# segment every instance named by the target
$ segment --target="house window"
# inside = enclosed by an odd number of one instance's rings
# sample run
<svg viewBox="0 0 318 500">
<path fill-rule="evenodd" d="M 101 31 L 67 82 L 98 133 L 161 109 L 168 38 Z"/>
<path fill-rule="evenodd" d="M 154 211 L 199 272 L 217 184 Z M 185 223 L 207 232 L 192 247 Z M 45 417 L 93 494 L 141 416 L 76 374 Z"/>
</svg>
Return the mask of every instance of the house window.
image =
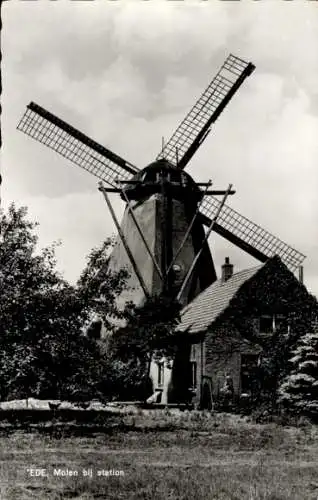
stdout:
<svg viewBox="0 0 318 500">
<path fill-rule="evenodd" d="M 164 381 L 164 362 L 162 361 L 163 362 L 158 362 L 158 386 L 161 387 L 163 385 Z"/>
<path fill-rule="evenodd" d="M 259 318 L 259 333 L 264 334 L 269 334 L 273 333 L 273 316 L 265 315 L 264 315 Z"/>
<path fill-rule="evenodd" d="M 190 362 L 191 374 L 191 388 L 195 389 L 197 386 L 197 365 L 196 361 L 192 361 L 194 362 Z"/>
<path fill-rule="evenodd" d="M 283 334 L 288 334 L 288 322 L 286 317 L 280 314 L 276 314 L 274 315 L 264 315 L 259 318 L 259 334 L 272 334 L 279 330 Z"/>
</svg>

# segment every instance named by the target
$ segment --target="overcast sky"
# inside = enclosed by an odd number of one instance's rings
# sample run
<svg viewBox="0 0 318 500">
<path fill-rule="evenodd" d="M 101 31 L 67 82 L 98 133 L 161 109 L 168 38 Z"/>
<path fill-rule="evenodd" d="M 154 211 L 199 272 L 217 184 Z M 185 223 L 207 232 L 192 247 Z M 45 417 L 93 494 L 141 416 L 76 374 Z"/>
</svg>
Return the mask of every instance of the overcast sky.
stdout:
<svg viewBox="0 0 318 500">
<path fill-rule="evenodd" d="M 16 126 L 28 103 L 34 101 L 141 168 L 154 159 L 161 147 L 161 137 L 168 138 L 217 71 L 228 54 L 232 53 L 254 63 L 256 70 L 239 91 L 216 123 L 210 135 L 190 163 L 187 170 L 198 181 L 213 180 L 215 188 L 224 188 L 232 182 L 238 194 L 230 199 L 231 206 L 305 254 L 305 283 L 310 291 L 318 295 L 318 37 L 318 15 L 316 2 L 280 2 L 268 0 L 259 2 L 183 1 L 78 1 L 60 1 L 6 2 L 2 9 L 2 84 L 2 120 L 3 146 L 1 158 L 3 179 L 2 202 L 4 209 L 14 200 L 18 205 L 28 205 L 31 218 L 40 222 L 39 234 L 42 247 L 61 238 L 62 244 L 58 251 L 59 268 L 71 282 L 75 281 L 84 265 L 88 252 L 113 232 L 114 228 L 104 200 L 97 190 L 97 179 L 17 130 Z M 213 233 L 210 242 L 217 268 L 228 255 L 239 270 L 257 262 Z M 123 211 L 123 203 L 114 195 L 114 203 L 119 217 Z"/>
</svg>

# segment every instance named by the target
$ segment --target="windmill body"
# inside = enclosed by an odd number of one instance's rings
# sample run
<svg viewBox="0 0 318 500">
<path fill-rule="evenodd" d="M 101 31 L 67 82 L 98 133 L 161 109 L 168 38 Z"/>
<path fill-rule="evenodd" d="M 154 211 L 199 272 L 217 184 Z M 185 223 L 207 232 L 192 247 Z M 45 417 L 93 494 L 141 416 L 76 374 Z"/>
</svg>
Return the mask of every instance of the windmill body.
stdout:
<svg viewBox="0 0 318 500">
<path fill-rule="evenodd" d="M 203 245 L 201 258 L 180 298 L 181 304 L 186 304 L 215 280 L 216 276 L 212 257 L 208 245 L 204 242 L 205 234 L 203 225 L 197 217 L 189 230 L 191 221 L 194 217 L 203 194 L 189 174 L 182 171 L 165 160 L 161 159 L 152 163 L 142 170 L 127 184 L 123 188 L 124 193 L 122 197 L 130 203 L 126 208 L 121 225 L 123 235 L 133 255 L 135 261 L 150 295 L 156 295 L 164 293 L 172 297 L 176 296 L 197 253 Z M 121 239 L 119 237 L 110 259 L 110 269 L 117 270 L 125 267 L 128 271 L 130 276 L 127 289 L 122 294 L 120 302 L 131 300 L 138 304 L 146 297 L 132 268 L 131 263 Z M 141 231 L 148 245 L 144 242 L 139 230 Z"/>
</svg>

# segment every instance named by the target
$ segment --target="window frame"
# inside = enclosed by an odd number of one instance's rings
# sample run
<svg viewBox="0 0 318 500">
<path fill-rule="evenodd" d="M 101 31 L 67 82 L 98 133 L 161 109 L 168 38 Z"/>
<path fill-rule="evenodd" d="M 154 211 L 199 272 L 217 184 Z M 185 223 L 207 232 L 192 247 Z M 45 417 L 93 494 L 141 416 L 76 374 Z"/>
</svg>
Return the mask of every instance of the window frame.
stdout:
<svg viewBox="0 0 318 500">
<path fill-rule="evenodd" d="M 193 361 L 190 361 L 190 366 L 191 380 L 191 384 L 190 388 L 194 390 L 197 389 L 198 383 L 197 363 L 194 359 Z"/>
<path fill-rule="evenodd" d="M 164 361 L 158 361 L 157 364 L 158 371 L 157 374 L 157 386 L 160 388 L 162 388 L 164 384 Z"/>
<path fill-rule="evenodd" d="M 289 326 L 288 319 L 285 314 L 277 313 L 271 315 L 267 314 L 263 314 L 258 317 L 258 334 L 264 336 L 268 336 L 273 335 L 275 334 L 277 330 L 279 325 L 285 323 L 286 327 L 286 332 L 282 333 L 285 335 L 288 335 L 290 330 Z M 265 328 L 261 328 L 261 321 L 267 319 L 271 321 L 271 327 L 270 327 L 267 332 Z"/>
</svg>

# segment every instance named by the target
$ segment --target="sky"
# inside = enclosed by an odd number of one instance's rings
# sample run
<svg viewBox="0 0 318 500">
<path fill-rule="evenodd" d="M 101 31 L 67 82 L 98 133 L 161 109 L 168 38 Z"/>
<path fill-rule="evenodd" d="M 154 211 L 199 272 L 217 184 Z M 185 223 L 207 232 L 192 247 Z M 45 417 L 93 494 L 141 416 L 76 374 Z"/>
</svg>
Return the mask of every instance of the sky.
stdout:
<svg viewBox="0 0 318 500">
<path fill-rule="evenodd" d="M 13 200 L 18 206 L 27 205 L 30 219 L 38 221 L 39 245 L 45 246 L 59 240 L 61 244 L 57 251 L 59 269 L 69 281 L 75 282 L 84 266 L 87 253 L 116 231 L 103 198 L 97 187 L 97 179 L 17 130 L 17 125 L 28 103 L 34 101 L 140 168 L 151 162 L 161 149 L 162 137 L 168 138 L 212 79 L 228 54 L 232 53 L 256 65 L 256 70 L 245 82 L 215 124 L 209 136 L 186 168 L 197 182 L 212 179 L 214 189 L 225 189 L 231 181 L 237 193 L 229 200 L 232 207 L 306 255 L 304 277 L 308 290 L 318 296 L 318 36 L 318 15 L 316 2 L 303 1 L 283 2 L 273 0 L 232 2 L 190 0 L 178 1 L 158 0 L 140 1 L 39 1 L 10 1 L 2 6 L 2 137 L 1 168 L 3 179 L 1 197 L 4 210 Z M 227 255 L 238 270 L 257 264 L 255 260 L 212 232 L 209 240 L 217 271 Z M 123 203 L 116 194 L 111 197 L 118 217 L 124 212 Z"/>
</svg>

